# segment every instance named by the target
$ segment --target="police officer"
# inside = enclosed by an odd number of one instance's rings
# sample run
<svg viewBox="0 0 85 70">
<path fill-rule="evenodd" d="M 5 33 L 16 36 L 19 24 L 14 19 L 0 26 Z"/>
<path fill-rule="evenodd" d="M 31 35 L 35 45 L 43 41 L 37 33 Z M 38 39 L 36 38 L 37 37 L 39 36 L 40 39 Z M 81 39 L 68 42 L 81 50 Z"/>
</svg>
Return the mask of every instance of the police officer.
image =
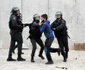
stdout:
<svg viewBox="0 0 85 70">
<path fill-rule="evenodd" d="M 56 19 L 51 25 L 52 30 L 53 30 L 56 37 L 58 41 L 60 49 L 61 49 L 61 53 L 64 59 L 63 61 L 66 62 L 67 61 L 69 49 L 68 44 L 68 35 L 67 31 L 66 22 L 62 17 L 62 13 L 59 11 L 58 11 L 55 16 L 56 18 Z"/>
<path fill-rule="evenodd" d="M 22 15 L 19 10 L 19 13 L 17 17 L 18 17 L 19 23 L 22 23 Z M 18 46 L 17 43 L 14 48 L 13 46 L 14 50 L 13 48 L 13 52 L 15 55 L 15 49 L 19 47 Z M 24 54 L 22 51 L 21 54 Z M 23 25 L 25 25 L 24 23 Z"/>
<path fill-rule="evenodd" d="M 7 60 L 8 61 L 16 61 L 16 60 L 12 58 L 13 47 L 14 49 L 15 45 L 16 41 L 17 42 L 18 50 L 18 56 L 17 60 L 20 61 L 25 61 L 25 59 L 21 57 L 22 47 L 23 40 L 22 37 L 22 31 L 25 26 L 26 25 L 23 25 L 20 21 L 19 16 L 20 12 L 18 7 L 13 7 L 11 13 L 12 13 L 10 17 L 9 24 L 10 31 L 11 39 L 10 45 L 9 54 Z"/>
<path fill-rule="evenodd" d="M 33 22 L 32 23 L 28 25 L 30 30 L 29 31 L 29 35 L 30 33 L 29 37 L 33 47 L 32 48 L 31 58 L 31 62 L 35 62 L 34 59 L 36 48 L 37 48 L 36 43 L 38 43 L 39 44 L 41 48 L 38 56 L 42 59 L 44 59 L 43 55 L 41 54 L 43 54 L 44 46 L 44 45 L 41 39 L 42 33 L 41 34 L 39 28 L 40 16 L 38 14 L 34 14 L 33 17 Z"/>
</svg>

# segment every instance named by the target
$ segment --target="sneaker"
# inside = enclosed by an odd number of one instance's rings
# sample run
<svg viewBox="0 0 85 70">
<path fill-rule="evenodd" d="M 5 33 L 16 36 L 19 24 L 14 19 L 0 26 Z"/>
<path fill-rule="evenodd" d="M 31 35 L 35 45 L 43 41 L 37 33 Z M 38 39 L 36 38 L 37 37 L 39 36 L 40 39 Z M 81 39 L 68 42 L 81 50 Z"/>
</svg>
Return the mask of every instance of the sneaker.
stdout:
<svg viewBox="0 0 85 70">
<path fill-rule="evenodd" d="M 53 61 L 49 61 L 46 63 L 44 63 L 48 65 L 49 64 L 54 64 L 54 62 Z"/>
</svg>

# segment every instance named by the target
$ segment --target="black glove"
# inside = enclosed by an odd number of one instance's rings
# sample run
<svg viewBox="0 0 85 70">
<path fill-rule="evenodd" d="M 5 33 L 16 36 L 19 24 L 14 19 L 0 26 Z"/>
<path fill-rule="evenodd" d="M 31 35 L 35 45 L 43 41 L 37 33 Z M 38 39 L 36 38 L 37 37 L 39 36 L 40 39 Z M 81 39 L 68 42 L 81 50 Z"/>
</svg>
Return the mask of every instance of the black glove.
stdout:
<svg viewBox="0 0 85 70">
<path fill-rule="evenodd" d="M 29 26 L 31 24 L 23 24 L 23 27 Z"/>
</svg>

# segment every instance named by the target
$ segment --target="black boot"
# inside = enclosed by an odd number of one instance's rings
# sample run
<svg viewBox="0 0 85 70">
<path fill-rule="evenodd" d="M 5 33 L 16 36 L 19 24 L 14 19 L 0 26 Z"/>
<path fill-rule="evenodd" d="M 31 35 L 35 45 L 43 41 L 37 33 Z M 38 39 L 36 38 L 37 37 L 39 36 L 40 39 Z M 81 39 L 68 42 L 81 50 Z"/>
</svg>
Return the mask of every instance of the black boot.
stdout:
<svg viewBox="0 0 85 70">
<path fill-rule="evenodd" d="M 25 59 L 21 57 L 21 54 L 19 54 L 17 60 L 20 61 L 25 61 Z"/>
<path fill-rule="evenodd" d="M 54 64 L 54 62 L 52 61 L 48 61 L 48 62 L 44 64 Z"/>
<path fill-rule="evenodd" d="M 31 62 L 34 63 L 35 61 L 34 62 L 34 57 L 32 55 L 31 60 Z"/>
<path fill-rule="evenodd" d="M 66 54 L 64 54 L 63 58 L 64 56 L 64 58 L 63 62 L 67 62 Z"/>
<path fill-rule="evenodd" d="M 64 58 L 63 62 L 67 62 L 67 60 L 68 59 Z"/>
<path fill-rule="evenodd" d="M 7 61 L 17 61 L 15 59 L 11 58 L 10 59 L 8 56 Z"/>
<path fill-rule="evenodd" d="M 9 58 L 8 56 L 7 61 L 17 61 L 11 57 L 13 56 L 11 55 L 9 55 Z"/>
<path fill-rule="evenodd" d="M 38 55 L 40 58 L 44 60 L 45 59 L 42 55 Z"/>
<path fill-rule="evenodd" d="M 66 54 L 66 59 L 68 59 L 68 51 Z"/>
</svg>

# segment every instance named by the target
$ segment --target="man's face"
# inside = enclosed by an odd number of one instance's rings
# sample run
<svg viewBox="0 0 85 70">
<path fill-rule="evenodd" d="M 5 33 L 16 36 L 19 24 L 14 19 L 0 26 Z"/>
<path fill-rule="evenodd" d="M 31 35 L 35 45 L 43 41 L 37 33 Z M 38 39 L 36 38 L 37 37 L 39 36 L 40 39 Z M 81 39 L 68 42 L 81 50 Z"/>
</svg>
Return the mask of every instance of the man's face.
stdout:
<svg viewBox="0 0 85 70">
<path fill-rule="evenodd" d="M 44 21 L 44 18 L 43 17 L 39 18 L 42 20 L 40 21 Z"/>
<path fill-rule="evenodd" d="M 41 17 L 41 19 L 40 17 L 41 21 L 40 25 L 42 25 L 45 20 L 45 18 Z"/>
</svg>

